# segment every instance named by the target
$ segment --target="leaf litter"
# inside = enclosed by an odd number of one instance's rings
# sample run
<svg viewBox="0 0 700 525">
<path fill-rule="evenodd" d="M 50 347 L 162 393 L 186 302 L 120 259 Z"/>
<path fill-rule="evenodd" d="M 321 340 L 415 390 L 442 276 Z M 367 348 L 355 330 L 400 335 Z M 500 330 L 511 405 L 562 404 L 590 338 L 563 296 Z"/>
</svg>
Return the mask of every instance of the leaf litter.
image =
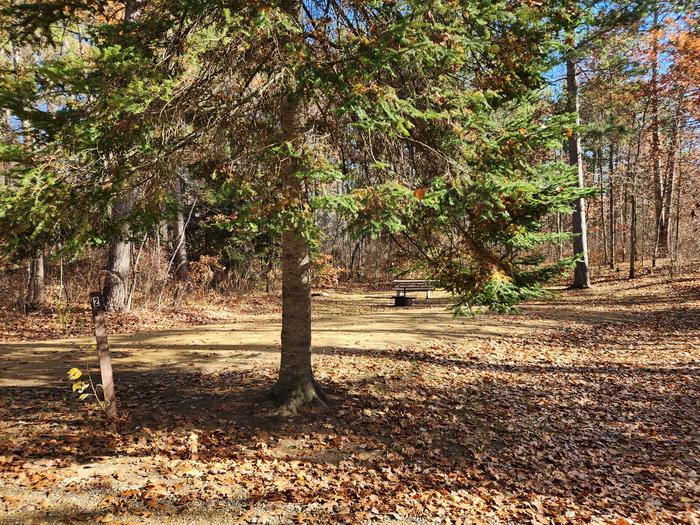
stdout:
<svg viewBox="0 0 700 525">
<path fill-rule="evenodd" d="M 117 379 L 122 418 L 116 427 L 105 426 L 98 410 L 79 403 L 64 385 L 45 387 L 3 387 L 0 406 L 0 523 L 281 523 L 608 524 L 700 524 L 700 278 L 695 276 L 675 283 L 656 278 L 639 281 L 635 287 L 617 281 L 600 285 L 588 293 L 566 292 L 553 302 L 533 303 L 518 317 L 495 316 L 503 327 L 503 336 L 445 339 L 378 349 L 326 348 L 313 358 L 318 378 L 336 402 L 329 408 L 318 407 L 294 419 L 275 418 L 263 394 L 276 375 L 268 361 L 245 369 L 227 366 L 207 372 L 164 368 L 132 372 Z M 509 334 L 510 322 L 536 323 L 544 318 L 558 321 L 534 332 Z"/>
</svg>

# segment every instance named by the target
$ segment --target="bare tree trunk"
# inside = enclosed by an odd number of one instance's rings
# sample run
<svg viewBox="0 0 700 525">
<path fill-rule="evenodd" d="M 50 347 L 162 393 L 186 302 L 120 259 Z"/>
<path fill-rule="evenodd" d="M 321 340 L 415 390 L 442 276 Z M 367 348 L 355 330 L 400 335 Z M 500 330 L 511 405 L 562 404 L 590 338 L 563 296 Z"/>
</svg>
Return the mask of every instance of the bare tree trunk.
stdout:
<svg viewBox="0 0 700 525">
<path fill-rule="evenodd" d="M 67 294 L 65 287 L 64 280 L 64 258 L 60 256 L 59 263 L 59 287 L 57 295 L 57 299 L 59 302 L 62 301 L 64 295 L 66 296 L 66 300 L 68 299 Z"/>
<path fill-rule="evenodd" d="M 274 264 L 273 255 L 268 253 L 264 271 L 265 288 L 265 292 L 269 294 L 271 291 L 271 275 Z"/>
<path fill-rule="evenodd" d="M 675 240 L 673 253 L 674 259 L 679 260 L 680 252 L 679 254 L 680 247 L 679 243 L 680 239 L 680 226 L 681 204 L 683 175 L 682 168 L 682 143 L 679 147 L 680 155 L 678 161 L 678 180 L 677 187 L 676 206 L 675 229 Z"/>
<path fill-rule="evenodd" d="M 28 270 L 28 283 L 25 309 L 27 313 L 39 310 L 45 305 L 45 286 L 44 259 L 41 250 L 37 250 L 35 256 L 30 260 Z"/>
<path fill-rule="evenodd" d="M 664 203 L 666 190 L 661 173 L 660 150 L 659 94 L 658 77 L 659 66 L 658 61 L 659 46 L 658 37 L 655 36 L 652 44 L 651 109 L 651 123 L 652 141 L 651 148 L 652 164 L 655 188 L 655 242 L 653 256 L 653 266 L 655 266 L 657 258 L 668 257 L 668 238 Z M 654 13 L 654 29 L 658 24 L 658 10 L 655 6 Z M 663 230 L 667 231 L 665 241 L 662 237 Z"/>
<path fill-rule="evenodd" d="M 622 230 L 621 257 L 621 261 L 624 262 L 627 260 L 627 250 L 628 242 L 627 236 L 628 228 L 626 227 L 628 223 L 629 215 L 630 202 L 629 201 L 629 182 L 626 181 L 624 185 L 623 191 L 624 197 L 623 214 L 622 221 L 624 226 L 625 226 Z"/>
<path fill-rule="evenodd" d="M 577 260 L 572 287 L 581 289 L 590 287 L 590 282 L 587 241 L 586 210 L 585 199 L 580 198 L 575 201 L 575 209 L 573 215 L 573 252 Z M 567 70 L 567 100 L 568 112 L 576 114 L 576 124 L 580 125 L 578 84 L 576 72 L 576 64 L 570 57 L 566 62 Z M 585 184 L 582 158 L 580 154 L 581 148 L 580 136 L 577 130 L 568 138 L 568 146 L 569 164 L 578 168 L 578 184 L 581 189 Z"/>
<path fill-rule="evenodd" d="M 128 239 L 129 235 L 128 225 L 124 224 L 121 229 L 120 238 L 113 240 L 109 246 L 105 280 L 103 287 L 103 293 L 105 308 L 108 312 L 118 312 L 127 310 L 129 289 L 132 242 Z M 123 217 L 128 206 L 123 201 L 116 204 L 112 213 L 115 218 Z"/>
<path fill-rule="evenodd" d="M 637 241 L 637 237 L 638 233 L 637 226 L 638 213 L 637 208 L 637 196 L 638 166 L 641 144 L 641 131 L 637 147 L 637 153 L 634 166 L 630 169 L 633 169 L 631 191 L 628 198 L 630 205 L 630 215 L 629 246 L 630 250 L 629 257 L 629 278 L 634 279 L 637 275 L 637 269 L 636 264 L 638 252 Z"/>
<path fill-rule="evenodd" d="M 636 266 L 637 252 L 637 212 L 636 189 L 636 174 L 630 198 L 631 208 L 630 239 L 630 250 L 629 273 L 629 278 L 634 279 L 637 274 Z"/>
<path fill-rule="evenodd" d="M 664 198 L 664 220 L 661 225 L 659 233 L 659 245 L 664 248 L 667 256 L 671 251 L 671 234 L 670 234 L 672 218 L 674 193 L 676 181 L 676 155 L 678 151 L 678 144 L 680 135 L 680 131 L 683 97 L 682 92 L 678 98 L 677 105 L 671 129 L 671 133 L 667 161 L 667 166 L 664 184 L 665 191 Z"/>
<path fill-rule="evenodd" d="M 174 264 L 175 264 L 174 273 L 177 279 L 181 281 L 187 281 L 189 277 L 189 270 L 186 241 L 186 226 L 183 205 L 183 200 L 184 182 L 182 177 L 178 177 L 174 182 L 173 194 L 176 206 L 175 219 L 173 226 L 175 255 Z"/>
<path fill-rule="evenodd" d="M 667 177 L 665 185 L 664 207 L 663 220 L 660 225 L 659 232 L 659 238 L 658 243 L 660 248 L 659 257 L 667 257 L 670 252 L 670 231 L 672 218 L 673 195 L 675 187 L 675 153 L 669 155 L 669 164 Z"/>
<path fill-rule="evenodd" d="M 557 232 L 560 236 L 563 232 L 563 219 L 562 214 L 558 212 L 557 215 Z M 564 252 L 563 241 L 561 237 L 559 237 L 558 246 L 558 256 L 559 260 L 564 259 Z"/>
<path fill-rule="evenodd" d="M 637 219 L 638 217 L 636 192 L 637 194 L 638 171 L 643 131 L 645 127 L 648 108 L 648 104 L 644 109 L 639 127 L 634 164 L 631 163 L 632 158 L 628 156 L 628 167 L 627 165 L 628 176 L 632 174 L 632 190 L 629 198 L 631 211 L 630 234 L 629 275 L 630 280 L 635 278 L 637 273 L 636 269 L 637 247 Z"/>
<path fill-rule="evenodd" d="M 615 206 L 614 163 L 614 148 L 612 143 L 610 144 L 609 159 L 608 203 L 609 205 L 609 237 L 610 249 L 609 247 L 610 257 L 609 261 L 611 269 L 615 269 L 616 260 L 615 217 Z"/>
<path fill-rule="evenodd" d="M 637 241 L 641 246 L 637 249 L 640 257 L 640 263 L 643 271 L 645 264 L 645 259 L 646 247 L 645 243 L 647 236 L 646 234 L 648 221 L 646 219 L 647 215 L 646 215 L 644 206 L 649 204 L 648 200 L 646 200 L 643 195 L 638 204 L 638 209 L 637 213 L 638 219 L 638 224 L 641 222 L 641 235 L 637 232 L 638 239 Z M 639 219 L 641 216 L 641 221 Z"/>
<path fill-rule="evenodd" d="M 281 347 L 281 359 L 278 379 L 271 392 L 280 407 L 279 412 L 283 414 L 295 414 L 306 405 L 316 402 L 324 402 L 327 398 L 313 377 L 311 362 L 311 314 L 310 249 L 302 230 L 303 226 L 289 225 L 282 237 L 282 277 L 283 291 Z M 280 108 L 281 141 L 297 147 L 303 136 L 301 120 L 301 106 L 293 87 L 289 86 Z M 304 184 L 296 175 L 300 167 L 298 158 L 289 156 L 281 161 L 280 170 L 284 196 L 300 212 L 307 200 Z M 299 0 L 281 0 L 282 11 L 298 21 L 301 5 Z"/>
<path fill-rule="evenodd" d="M 626 161 L 625 174 L 623 179 L 624 185 L 622 193 L 624 196 L 624 201 L 622 213 L 622 221 L 623 225 L 621 246 L 622 250 L 621 257 L 622 262 L 626 262 L 628 257 L 627 250 L 629 243 L 628 235 L 630 216 L 630 186 L 632 179 L 632 166 L 633 168 L 632 157 L 633 141 L 629 141 L 626 154 Z"/>
<path fill-rule="evenodd" d="M 605 214 L 606 213 L 605 206 L 605 192 L 603 178 L 604 180 L 604 171 L 603 152 L 602 147 L 598 149 L 596 156 L 597 156 L 599 173 L 600 215 L 601 219 L 600 228 L 602 243 L 604 264 L 609 262 L 608 254 L 607 229 L 607 224 Z"/>
<path fill-rule="evenodd" d="M 356 242 L 352 252 L 349 265 L 349 272 L 351 278 L 355 276 L 355 270 L 359 256 L 362 245 L 362 238 Z"/>
<path fill-rule="evenodd" d="M 676 209 L 674 240 L 673 256 L 675 260 L 679 260 L 681 255 L 680 250 L 680 234 L 681 218 L 683 181 L 683 158 L 683 134 L 681 129 L 679 133 L 677 178 Z"/>
<path fill-rule="evenodd" d="M 168 221 L 164 220 L 159 223 L 158 229 L 158 233 L 161 243 L 167 246 L 170 241 L 169 225 Z"/>
</svg>

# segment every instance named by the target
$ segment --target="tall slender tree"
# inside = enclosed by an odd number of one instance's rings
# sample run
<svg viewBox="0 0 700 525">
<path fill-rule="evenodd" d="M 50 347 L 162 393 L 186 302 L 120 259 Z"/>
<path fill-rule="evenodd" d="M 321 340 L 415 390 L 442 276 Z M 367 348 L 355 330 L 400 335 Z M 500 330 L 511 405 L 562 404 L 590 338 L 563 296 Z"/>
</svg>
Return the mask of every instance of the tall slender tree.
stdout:
<svg viewBox="0 0 700 525">
<path fill-rule="evenodd" d="M 45 303 L 46 296 L 45 287 L 44 256 L 42 252 L 38 250 L 30 260 L 28 266 L 28 278 L 27 293 L 25 307 L 27 312 L 39 310 Z"/>
<path fill-rule="evenodd" d="M 615 148 L 612 142 L 609 144 L 608 159 L 608 212 L 609 220 L 608 224 L 609 230 L 608 238 L 609 242 L 609 265 L 610 269 L 616 269 L 616 263 L 616 205 L 615 166 Z"/>
<path fill-rule="evenodd" d="M 664 179 L 661 172 L 660 117 L 659 56 L 659 16 L 658 5 L 654 2 L 651 54 L 651 71 L 650 88 L 651 110 L 651 156 L 655 193 L 655 227 L 654 266 L 658 257 L 666 257 L 668 253 L 668 233 L 665 214 L 665 194 Z"/>
<path fill-rule="evenodd" d="M 187 281 L 189 278 L 189 266 L 187 250 L 187 234 L 186 230 L 187 222 L 185 217 L 184 202 L 185 183 L 184 170 L 180 167 L 176 168 L 177 176 L 173 182 L 173 198 L 175 206 L 175 220 L 173 221 L 174 267 L 174 274 L 177 279 L 181 281 Z"/>
<path fill-rule="evenodd" d="M 583 166 L 583 161 L 581 153 L 581 138 L 578 129 L 580 125 L 580 106 L 578 81 L 576 63 L 572 56 L 566 59 L 567 105 L 568 112 L 576 115 L 576 129 L 571 131 L 568 138 L 568 163 L 577 170 L 577 179 L 579 187 L 583 189 L 585 185 Z M 576 259 L 576 265 L 574 275 L 573 287 L 581 289 L 591 287 L 588 254 L 588 241 L 586 211 L 586 203 L 584 197 L 578 197 L 574 205 L 574 212 L 572 217 L 573 229 L 573 252 Z M 571 37 L 572 48 L 574 37 Z"/>
</svg>

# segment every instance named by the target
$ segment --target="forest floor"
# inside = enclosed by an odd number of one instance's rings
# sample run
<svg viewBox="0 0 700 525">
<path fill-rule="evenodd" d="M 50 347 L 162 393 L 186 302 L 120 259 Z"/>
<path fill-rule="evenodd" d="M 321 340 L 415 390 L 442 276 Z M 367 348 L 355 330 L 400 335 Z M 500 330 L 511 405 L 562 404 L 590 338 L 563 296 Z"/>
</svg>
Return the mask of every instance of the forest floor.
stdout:
<svg viewBox="0 0 700 525">
<path fill-rule="evenodd" d="M 71 393 L 66 371 L 95 358 L 79 349 L 88 339 L 29 341 L 10 333 L 0 345 L 0 523 L 120 523 L 265 524 L 290 523 L 639 524 L 700 524 L 700 273 L 674 277 L 648 276 L 635 281 L 611 280 L 586 291 L 563 291 L 556 299 L 528 303 L 518 316 L 487 314 L 471 319 L 454 319 L 445 309 L 448 300 L 440 296 L 408 309 L 393 309 L 390 292 L 337 293 L 314 299 L 314 368 L 334 404 L 291 419 L 276 417 L 264 393 L 274 381 L 279 355 L 279 311 L 257 305 L 238 316 L 221 317 L 218 323 L 111 336 L 121 421 L 117 427 L 106 427 L 97 407 Z"/>
</svg>

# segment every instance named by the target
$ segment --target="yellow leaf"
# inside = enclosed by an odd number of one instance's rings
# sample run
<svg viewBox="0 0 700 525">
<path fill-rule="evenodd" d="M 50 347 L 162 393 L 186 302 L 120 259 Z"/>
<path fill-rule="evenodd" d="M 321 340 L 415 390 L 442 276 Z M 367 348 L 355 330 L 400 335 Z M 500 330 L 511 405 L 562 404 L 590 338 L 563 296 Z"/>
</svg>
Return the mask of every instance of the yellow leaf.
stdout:
<svg viewBox="0 0 700 525">
<path fill-rule="evenodd" d="M 512 278 L 506 274 L 499 270 L 495 270 L 491 275 L 491 280 L 497 282 L 511 282 Z"/>
<path fill-rule="evenodd" d="M 519 128 L 519 130 L 518 130 L 521 135 L 525 135 L 527 130 L 524 128 Z"/>
<path fill-rule="evenodd" d="M 79 379 L 82 375 L 82 372 L 77 368 L 73 368 L 68 371 L 67 375 L 69 380 L 75 380 Z"/>
<path fill-rule="evenodd" d="M 573 136 L 574 132 L 575 131 L 571 128 L 569 128 L 566 130 L 566 134 L 568 138 L 571 138 Z"/>
<path fill-rule="evenodd" d="M 84 392 L 89 386 L 89 384 L 85 382 L 79 381 L 75 383 L 74 383 L 72 387 L 73 392 Z"/>
<path fill-rule="evenodd" d="M 425 198 L 426 193 L 426 189 L 424 188 L 419 188 L 414 191 L 414 195 L 417 199 L 422 200 Z"/>
</svg>

